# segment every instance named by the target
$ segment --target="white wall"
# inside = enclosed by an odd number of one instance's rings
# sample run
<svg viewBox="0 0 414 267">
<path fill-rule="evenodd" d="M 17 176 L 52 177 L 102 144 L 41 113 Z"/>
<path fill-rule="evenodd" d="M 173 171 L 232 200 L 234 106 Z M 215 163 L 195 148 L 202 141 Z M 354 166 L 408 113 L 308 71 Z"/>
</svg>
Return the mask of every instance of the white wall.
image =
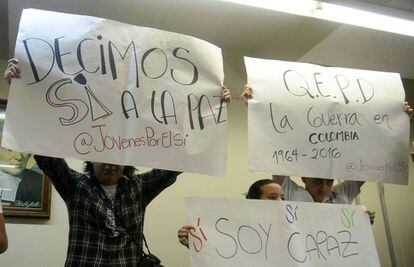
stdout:
<svg viewBox="0 0 414 267">
<path fill-rule="evenodd" d="M 8 267 L 41 266 L 48 267 L 63 266 L 66 253 L 67 244 L 68 222 L 68 218 L 65 205 L 63 201 L 53 188 L 52 195 L 52 199 L 51 216 L 50 220 L 24 219 L 14 219 L 6 218 L 6 231 L 8 236 L 9 246 L 8 250 L 0 256 L 0 266 Z"/>
</svg>

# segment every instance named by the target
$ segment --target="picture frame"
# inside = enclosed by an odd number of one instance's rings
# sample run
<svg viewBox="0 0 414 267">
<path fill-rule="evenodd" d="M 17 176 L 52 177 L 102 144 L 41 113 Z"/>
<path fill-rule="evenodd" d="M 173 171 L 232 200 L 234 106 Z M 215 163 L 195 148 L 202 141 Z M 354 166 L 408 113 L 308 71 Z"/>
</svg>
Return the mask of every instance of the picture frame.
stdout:
<svg viewBox="0 0 414 267">
<path fill-rule="evenodd" d="M 0 146 L 0 196 L 3 209 L 3 213 L 5 217 L 27 217 L 50 218 L 51 196 L 51 183 L 47 176 L 40 170 L 34 160 L 33 155 L 9 150 Z M 7 105 L 7 100 L 0 100 L 0 141 L 2 136 L 6 109 Z"/>
</svg>

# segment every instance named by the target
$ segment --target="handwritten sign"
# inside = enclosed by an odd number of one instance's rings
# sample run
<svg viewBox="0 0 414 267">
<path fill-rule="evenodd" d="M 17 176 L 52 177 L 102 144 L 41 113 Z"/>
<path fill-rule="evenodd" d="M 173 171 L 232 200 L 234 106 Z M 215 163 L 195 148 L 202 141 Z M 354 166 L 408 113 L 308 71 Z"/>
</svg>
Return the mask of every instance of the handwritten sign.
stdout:
<svg viewBox="0 0 414 267">
<path fill-rule="evenodd" d="M 404 91 L 399 74 L 340 68 L 329 68 L 310 64 L 249 58 L 245 58 L 249 84 L 253 86 L 253 99 L 248 103 L 249 168 L 253 171 L 263 171 L 275 174 L 312 177 L 363 180 L 401 184 L 408 184 L 409 118 L 403 111 Z"/>
<path fill-rule="evenodd" d="M 227 107 L 219 96 L 223 79 L 222 55 L 219 48 L 206 42 L 189 36 L 148 28 L 130 25 L 100 18 L 67 14 L 31 9 L 25 9 L 22 15 L 16 46 L 15 56 L 19 59 L 23 78 L 14 80 L 10 90 L 9 103 L 7 108 L 3 146 L 15 150 L 59 157 L 74 157 L 80 159 L 129 165 L 136 165 L 224 176 L 226 171 L 226 153 Z"/>
<path fill-rule="evenodd" d="M 195 227 L 190 232 L 189 244 L 191 259 L 191 265 L 199 267 L 282 266 L 286 267 L 305 266 L 380 266 L 371 227 L 368 216 L 361 207 L 352 205 L 344 205 L 294 202 L 231 199 L 187 198 L 188 222 Z"/>
</svg>

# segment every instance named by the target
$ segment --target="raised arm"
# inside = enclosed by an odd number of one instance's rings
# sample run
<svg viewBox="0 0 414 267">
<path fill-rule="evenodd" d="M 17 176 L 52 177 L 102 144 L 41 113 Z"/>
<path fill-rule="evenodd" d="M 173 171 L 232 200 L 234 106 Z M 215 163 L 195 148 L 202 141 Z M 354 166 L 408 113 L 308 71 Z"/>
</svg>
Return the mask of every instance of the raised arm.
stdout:
<svg viewBox="0 0 414 267">
<path fill-rule="evenodd" d="M 74 193 L 76 184 L 75 177 L 78 176 L 75 171 L 71 170 L 63 159 L 41 156 L 35 155 L 34 157 L 40 169 L 50 178 L 56 189 L 65 201 L 69 200 Z M 15 58 L 11 58 L 13 59 L 8 60 L 8 64 L 3 77 L 10 85 L 12 78 L 20 78 L 20 69 L 18 65 L 18 60 Z"/>
<path fill-rule="evenodd" d="M 145 206 L 149 204 L 154 198 L 166 188 L 171 185 L 175 182 L 177 177 L 181 172 L 163 170 L 159 169 L 154 169 L 150 171 L 137 176 L 138 179 L 141 179 L 142 189 L 142 195 Z"/>
<path fill-rule="evenodd" d="M 81 176 L 81 174 L 73 170 L 69 167 L 64 159 L 35 155 L 34 157 L 39 167 L 49 178 L 52 182 L 55 188 L 63 199 L 67 201 L 71 200 L 75 193 L 77 181 Z"/>
</svg>

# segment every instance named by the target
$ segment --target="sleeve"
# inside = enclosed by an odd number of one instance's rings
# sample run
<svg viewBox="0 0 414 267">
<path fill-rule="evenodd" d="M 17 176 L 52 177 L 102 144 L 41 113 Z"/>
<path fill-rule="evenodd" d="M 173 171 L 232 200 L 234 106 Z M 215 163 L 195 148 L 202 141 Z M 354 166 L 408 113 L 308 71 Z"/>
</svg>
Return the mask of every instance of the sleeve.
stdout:
<svg viewBox="0 0 414 267">
<path fill-rule="evenodd" d="M 166 188 L 173 184 L 176 180 L 177 176 L 182 173 L 180 172 L 163 170 L 159 169 L 155 169 L 139 175 L 142 185 L 142 192 L 144 204 L 145 206 L 149 204 L 154 198 Z"/>
<path fill-rule="evenodd" d="M 282 184 L 282 188 L 285 198 L 285 200 L 290 201 L 295 201 L 295 199 L 293 199 L 294 194 L 299 190 L 300 190 L 300 186 L 299 186 L 288 176 L 286 176 L 283 180 Z"/>
<path fill-rule="evenodd" d="M 290 177 L 285 177 L 282 184 L 282 188 L 284 192 L 285 196 L 285 200 L 292 201 L 310 202 L 314 202 L 314 201 L 311 195 L 306 189 L 301 186 L 297 185 Z"/>
<path fill-rule="evenodd" d="M 65 201 L 69 201 L 74 195 L 76 188 L 76 176 L 77 172 L 69 168 L 69 167 L 64 159 L 35 155 L 34 158 L 39 167 L 49 178 L 60 195 Z"/>
<path fill-rule="evenodd" d="M 356 197 L 360 194 L 360 188 L 358 185 L 358 181 L 344 181 L 334 186 L 332 190 L 333 191 L 337 194 L 339 195 L 340 194 L 344 196 L 347 200 L 348 203 L 346 204 L 351 204 Z"/>
<path fill-rule="evenodd" d="M 1 197 L 0 199 L 0 213 L 3 213 L 2 205 L 1 201 Z"/>
</svg>

